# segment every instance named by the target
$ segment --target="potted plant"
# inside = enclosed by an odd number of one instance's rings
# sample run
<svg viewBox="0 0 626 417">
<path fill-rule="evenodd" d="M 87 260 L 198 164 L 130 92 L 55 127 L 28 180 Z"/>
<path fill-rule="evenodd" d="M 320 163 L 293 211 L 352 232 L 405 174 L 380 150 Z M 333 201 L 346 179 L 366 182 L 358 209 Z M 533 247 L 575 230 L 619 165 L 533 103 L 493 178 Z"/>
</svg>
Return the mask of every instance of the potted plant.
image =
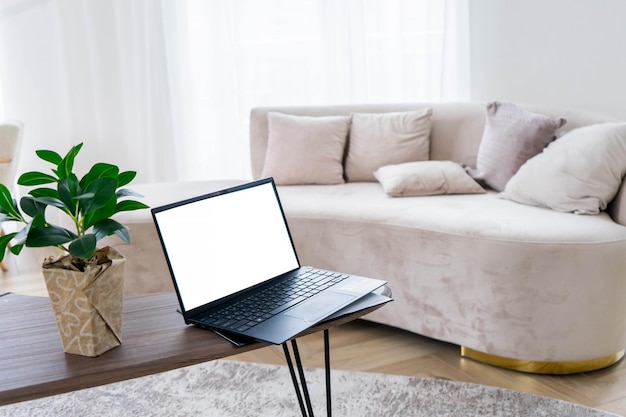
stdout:
<svg viewBox="0 0 626 417">
<path fill-rule="evenodd" d="M 148 208 L 145 204 L 126 197 L 140 196 L 124 187 L 136 177 L 136 171 L 121 172 L 117 166 L 105 163 L 96 163 L 81 179 L 73 172 L 75 159 L 82 147 L 82 143 L 71 148 L 65 157 L 51 150 L 39 150 L 35 153 L 41 159 L 54 165 L 51 174 L 36 171 L 23 173 L 17 181 L 18 185 L 33 187 L 28 194 L 20 199 L 19 207 L 6 185 L 0 183 L 0 222 L 12 222 L 23 225 L 19 230 L 0 237 L 0 262 L 4 257 L 8 246 L 14 255 L 19 255 L 24 247 L 52 247 L 60 249 L 60 254 L 46 258 L 43 263 L 43 272 L 62 343 L 65 352 L 89 356 L 96 356 L 121 344 L 122 328 L 123 284 L 125 259 L 114 247 L 98 248 L 98 241 L 115 233 L 126 243 L 130 242 L 129 228 L 111 218 L 118 212 Z M 50 210 L 61 214 L 61 221 L 56 224 L 49 222 Z"/>
</svg>

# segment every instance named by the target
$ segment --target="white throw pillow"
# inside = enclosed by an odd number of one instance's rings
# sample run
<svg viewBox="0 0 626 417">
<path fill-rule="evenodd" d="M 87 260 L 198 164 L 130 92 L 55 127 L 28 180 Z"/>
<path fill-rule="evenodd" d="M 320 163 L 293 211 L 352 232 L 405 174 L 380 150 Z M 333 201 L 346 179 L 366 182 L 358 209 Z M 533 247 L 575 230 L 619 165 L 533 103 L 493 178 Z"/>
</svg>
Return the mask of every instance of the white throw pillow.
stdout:
<svg viewBox="0 0 626 417">
<path fill-rule="evenodd" d="M 432 161 L 411 162 L 381 167 L 374 174 L 387 194 L 393 197 L 420 196 L 444 194 L 462 194 L 483 193 L 487 192 L 467 174 L 462 166 L 452 161 Z"/>
<path fill-rule="evenodd" d="M 570 131 L 549 145 L 543 152 L 527 161 L 509 181 L 501 197 L 525 204 L 550 208 L 558 211 L 582 214 L 596 214 L 605 209 L 617 193 L 626 170 L 626 123 L 603 123 L 583 127 Z"/>
<path fill-rule="evenodd" d="M 420 111 L 382 113 L 377 114 L 363 113 L 353 113 L 352 117 L 345 168 L 346 179 L 350 182 L 356 182 L 360 181 L 371 182 L 376 181 L 373 172 L 382 166 L 413 161 L 429 160 L 429 141 L 432 119 L 432 109 L 428 108 Z"/>
<path fill-rule="evenodd" d="M 262 177 L 272 176 L 278 185 L 312 184 L 339 184 L 345 182 L 342 162 L 350 124 L 350 116 L 338 116 L 316 117 L 289 115 L 270 111 L 268 115 L 268 143 L 265 161 L 262 172 Z"/>
</svg>

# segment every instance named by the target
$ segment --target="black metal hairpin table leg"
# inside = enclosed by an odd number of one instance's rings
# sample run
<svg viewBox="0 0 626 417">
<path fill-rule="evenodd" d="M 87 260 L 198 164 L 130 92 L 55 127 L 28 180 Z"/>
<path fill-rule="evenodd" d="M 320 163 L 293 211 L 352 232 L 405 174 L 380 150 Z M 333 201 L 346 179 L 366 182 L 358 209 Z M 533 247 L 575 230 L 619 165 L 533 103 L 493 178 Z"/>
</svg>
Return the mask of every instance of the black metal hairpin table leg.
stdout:
<svg viewBox="0 0 626 417">
<path fill-rule="evenodd" d="M 298 401 L 303 417 L 314 417 L 312 405 L 310 396 L 306 382 L 304 371 L 296 340 L 294 338 L 291 342 L 294 359 L 292 361 L 292 355 L 289 349 L 288 342 L 282 343 L 286 361 L 287 362 Z M 332 413 L 331 402 L 330 356 L 329 333 L 327 328 L 324 332 L 324 347 L 325 367 L 327 416 L 331 417 Z M 296 365 L 294 369 L 294 360 Z"/>
<path fill-rule="evenodd" d="M 330 355 L 329 332 L 327 328 L 324 332 L 324 341 L 325 363 L 326 384 L 327 416 L 332 417 L 331 391 L 331 386 L 330 363 Z"/>
</svg>

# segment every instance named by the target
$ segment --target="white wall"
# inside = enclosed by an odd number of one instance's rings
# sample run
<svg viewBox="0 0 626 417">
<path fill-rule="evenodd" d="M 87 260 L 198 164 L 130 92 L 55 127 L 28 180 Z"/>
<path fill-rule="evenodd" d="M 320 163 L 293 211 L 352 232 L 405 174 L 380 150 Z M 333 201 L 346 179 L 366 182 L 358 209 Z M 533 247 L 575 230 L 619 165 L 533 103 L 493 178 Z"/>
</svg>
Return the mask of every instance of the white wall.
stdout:
<svg viewBox="0 0 626 417">
<path fill-rule="evenodd" d="M 550 104 L 591 111 L 615 117 L 626 121 L 626 0 L 472 0 L 468 2 L 470 7 L 471 59 L 471 100 L 484 101 L 497 99 L 536 104 Z"/>
</svg>

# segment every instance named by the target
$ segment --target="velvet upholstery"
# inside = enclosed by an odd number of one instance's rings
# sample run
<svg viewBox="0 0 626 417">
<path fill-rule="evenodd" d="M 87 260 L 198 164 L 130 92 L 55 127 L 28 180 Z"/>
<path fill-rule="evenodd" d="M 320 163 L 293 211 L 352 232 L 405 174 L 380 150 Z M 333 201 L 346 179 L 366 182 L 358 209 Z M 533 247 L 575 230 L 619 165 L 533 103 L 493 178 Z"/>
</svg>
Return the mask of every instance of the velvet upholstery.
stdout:
<svg viewBox="0 0 626 417">
<path fill-rule="evenodd" d="M 605 212 L 591 216 L 581 216 L 517 203 L 496 197 L 496 193 L 393 198 L 387 196 L 379 183 L 348 183 L 339 185 L 323 186 L 283 186 L 279 191 L 302 263 L 389 280 L 395 301 L 369 316 L 373 320 L 494 355 L 524 360 L 556 362 L 589 360 L 617 353 L 626 347 L 625 297 L 626 245 L 626 192 L 621 190 Z M 355 112 L 392 112 L 433 108 L 429 159 L 455 162 L 474 168 L 485 124 L 485 103 L 416 103 L 400 104 L 256 108 L 251 111 L 251 157 L 253 176 L 257 179 L 262 169 L 267 139 L 267 111 L 304 115 L 343 115 Z M 525 110 L 567 120 L 557 135 L 587 125 L 616 121 L 608 117 L 587 112 L 543 106 L 521 105 Z"/>
<path fill-rule="evenodd" d="M 395 301 L 367 317 L 372 320 L 498 356 L 537 361 L 580 361 L 614 354 L 626 347 L 626 278 L 626 226 L 626 193 L 622 188 L 606 211 L 596 215 L 578 215 L 525 205 L 499 198 L 495 193 L 391 198 L 377 182 L 349 183 L 333 185 L 286 185 L 278 188 L 301 262 L 351 273 L 388 279 Z M 250 122 L 250 145 L 253 178 L 260 177 L 265 159 L 268 135 L 267 112 L 274 111 L 290 114 L 316 116 L 348 115 L 355 112 L 393 112 L 433 108 L 430 141 L 430 159 L 474 166 L 484 126 L 485 103 L 417 103 L 398 104 L 257 108 L 252 110 Z M 130 256 L 127 263 L 127 293 L 171 290 L 171 282 L 149 212 L 144 210 L 120 214 L 131 228 L 132 245 L 121 245 L 118 250 Z M 237 182 L 208 182 L 134 185 L 151 206 L 235 184 Z M 522 106 L 528 110 L 569 120 L 561 131 L 613 120 L 600 115 L 552 107 Z"/>
<path fill-rule="evenodd" d="M 368 319 L 495 355 L 537 361 L 575 361 L 593 359 L 617 352 L 626 347 L 626 302 L 626 280 L 622 274 L 626 269 L 626 228 L 617 224 L 605 213 L 595 216 L 580 216 L 519 204 L 498 198 L 494 192 L 483 194 L 396 198 L 388 198 L 376 183 L 350 183 L 342 186 L 298 186 L 280 187 L 279 191 L 297 249 L 303 263 L 389 280 L 395 301 L 368 316 Z"/>
</svg>

